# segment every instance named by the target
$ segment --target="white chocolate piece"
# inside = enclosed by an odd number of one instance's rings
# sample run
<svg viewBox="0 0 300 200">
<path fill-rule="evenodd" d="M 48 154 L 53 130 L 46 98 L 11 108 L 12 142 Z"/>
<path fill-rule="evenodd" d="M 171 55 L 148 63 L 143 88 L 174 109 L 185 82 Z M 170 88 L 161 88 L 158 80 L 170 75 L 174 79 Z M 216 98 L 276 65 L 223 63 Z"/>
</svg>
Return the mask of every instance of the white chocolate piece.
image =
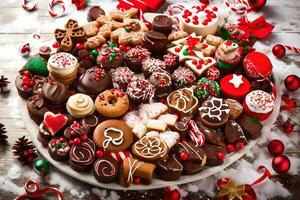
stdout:
<svg viewBox="0 0 300 200">
<path fill-rule="evenodd" d="M 159 137 L 160 139 L 164 140 L 167 145 L 168 145 L 169 149 L 171 149 L 175 144 L 179 142 L 180 138 L 180 137 L 179 133 L 171 131 L 166 131 L 161 133 L 160 132 Z"/>
<path fill-rule="evenodd" d="M 166 123 L 163 121 L 161 120 L 152 119 L 148 120 L 148 121 L 146 125 L 146 128 L 149 130 L 154 130 L 160 132 L 165 131 L 167 128 L 167 123 Z"/>
<path fill-rule="evenodd" d="M 174 114 L 170 114 L 169 113 L 159 116 L 158 120 L 161 120 L 165 122 L 165 124 L 166 122 L 168 126 L 174 127 L 176 122 L 177 122 L 178 116 Z"/>
<path fill-rule="evenodd" d="M 186 61 L 185 65 L 189 68 L 195 73 L 197 77 L 201 77 L 205 71 L 216 64 L 217 62 L 214 58 L 210 57 L 205 57 L 198 59 L 194 60 L 190 60 Z"/>
<path fill-rule="evenodd" d="M 145 134 L 147 131 L 147 129 L 145 125 L 141 123 L 137 125 L 132 129 L 133 134 L 138 138 L 142 138 Z"/>
</svg>

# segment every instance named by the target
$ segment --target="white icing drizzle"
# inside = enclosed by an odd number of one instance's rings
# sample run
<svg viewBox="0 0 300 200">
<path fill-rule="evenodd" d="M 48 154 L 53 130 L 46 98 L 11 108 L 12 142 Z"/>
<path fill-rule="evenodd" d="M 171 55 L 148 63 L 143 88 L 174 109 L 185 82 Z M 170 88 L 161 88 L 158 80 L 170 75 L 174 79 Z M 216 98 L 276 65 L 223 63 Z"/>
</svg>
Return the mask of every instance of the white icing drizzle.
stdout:
<svg viewBox="0 0 300 200">
<path fill-rule="evenodd" d="M 144 163 L 145 162 L 139 162 L 138 160 L 134 160 L 133 164 L 132 162 L 131 164 L 131 160 L 130 158 L 126 158 L 128 159 L 129 168 L 127 180 L 127 183 L 129 183 L 133 181 L 133 176 L 136 170 L 141 167 Z"/>
<path fill-rule="evenodd" d="M 200 107 L 199 110 L 200 111 L 204 111 L 201 115 L 202 118 L 206 116 L 208 116 L 210 118 L 216 118 L 220 121 L 222 120 L 221 117 L 224 112 L 227 114 L 228 114 L 230 110 L 227 104 L 225 103 L 223 103 L 223 99 L 214 97 L 212 97 L 210 101 L 209 99 L 206 103 L 206 106 L 209 101 L 212 105 L 211 107 L 205 106 Z M 219 105 L 215 105 L 214 102 L 219 102 Z M 224 108 L 221 107 L 226 106 L 227 108 L 228 109 Z M 211 114 L 214 113 L 216 114 Z"/>
<path fill-rule="evenodd" d="M 241 134 L 240 138 L 243 139 L 247 144 L 248 142 L 248 141 L 245 135 L 244 134 L 244 133 L 240 125 L 234 121 L 232 120 L 231 119 L 232 126 L 238 130 L 238 132 L 242 133 Z"/>
<path fill-rule="evenodd" d="M 136 148 L 136 153 L 143 158 L 154 159 L 158 157 L 164 157 L 166 153 L 167 149 L 167 145 L 162 140 L 157 137 L 149 136 L 145 136 L 142 138 L 134 144 L 135 150 Z"/>
<path fill-rule="evenodd" d="M 188 88 L 182 88 L 184 89 L 180 89 L 170 94 L 167 99 L 168 101 L 169 106 L 170 106 L 179 111 L 180 112 L 188 113 L 195 108 L 195 107 L 198 103 L 198 99 L 194 96 L 193 91 L 192 89 Z M 174 98 L 174 95 L 178 95 L 177 96 L 177 97 L 175 96 L 175 105 L 174 105 L 170 103 L 170 99 Z M 191 105 L 188 103 L 194 99 L 195 101 L 195 103 Z M 183 106 L 181 108 L 180 105 L 181 101 L 183 104 Z M 188 95 L 190 96 L 187 96 Z"/>
<path fill-rule="evenodd" d="M 189 151 L 188 148 L 197 155 L 200 159 L 201 160 L 203 160 L 202 156 L 195 150 L 186 142 L 182 142 L 184 143 L 179 143 L 185 150 L 188 154 Z"/>
<path fill-rule="evenodd" d="M 116 171 L 115 167 L 110 161 L 106 160 L 100 160 L 96 161 L 95 167 L 95 171 L 98 176 L 102 176 L 100 173 L 99 175 L 99 170 L 101 163 L 107 163 L 109 166 L 105 166 L 101 169 L 102 175 L 103 173 L 103 176 L 107 177 L 112 176 L 114 175 Z M 108 173 L 104 172 L 107 171 L 106 170 L 110 172 Z M 110 166 L 111 170 L 109 170 L 109 168 Z"/>
<path fill-rule="evenodd" d="M 103 148 L 106 149 L 111 142 L 112 144 L 117 146 L 122 144 L 123 143 L 123 139 L 124 133 L 119 129 L 112 127 L 108 128 L 104 131 L 104 137 L 106 138 L 103 142 Z M 109 135 L 109 131 L 113 131 L 119 133 L 119 137 L 113 138 L 110 136 Z"/>
<path fill-rule="evenodd" d="M 244 76 L 240 75 L 233 74 L 233 76 L 231 80 L 229 80 L 229 83 L 234 84 L 232 85 L 236 88 L 239 88 L 241 84 L 242 85 L 244 83 L 242 79 L 242 77 Z"/>
</svg>

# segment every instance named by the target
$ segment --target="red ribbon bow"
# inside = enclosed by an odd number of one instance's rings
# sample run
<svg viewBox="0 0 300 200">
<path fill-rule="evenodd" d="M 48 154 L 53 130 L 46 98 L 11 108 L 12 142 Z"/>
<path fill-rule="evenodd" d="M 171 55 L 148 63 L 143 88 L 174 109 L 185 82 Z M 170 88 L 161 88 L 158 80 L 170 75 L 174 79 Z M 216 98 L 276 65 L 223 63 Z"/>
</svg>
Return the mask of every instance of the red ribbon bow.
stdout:
<svg viewBox="0 0 300 200">
<path fill-rule="evenodd" d="M 238 28 L 239 29 L 245 32 L 245 34 L 248 34 L 253 36 L 257 38 L 258 39 L 263 39 L 269 35 L 272 31 L 274 29 L 274 25 L 271 24 L 266 21 L 264 16 L 261 16 L 251 22 L 250 23 L 246 17 L 239 18 L 241 19 L 237 20 L 239 21 Z"/>
<path fill-rule="evenodd" d="M 35 199 L 40 198 L 44 195 L 49 192 L 53 192 L 55 193 L 58 200 L 63 200 L 62 193 L 57 188 L 49 186 L 43 187 L 45 188 L 40 188 L 40 186 L 38 182 L 29 179 L 25 184 L 24 188 L 25 188 L 26 193 L 16 198 L 15 200 L 24 200 L 30 198 L 31 198 Z"/>
</svg>

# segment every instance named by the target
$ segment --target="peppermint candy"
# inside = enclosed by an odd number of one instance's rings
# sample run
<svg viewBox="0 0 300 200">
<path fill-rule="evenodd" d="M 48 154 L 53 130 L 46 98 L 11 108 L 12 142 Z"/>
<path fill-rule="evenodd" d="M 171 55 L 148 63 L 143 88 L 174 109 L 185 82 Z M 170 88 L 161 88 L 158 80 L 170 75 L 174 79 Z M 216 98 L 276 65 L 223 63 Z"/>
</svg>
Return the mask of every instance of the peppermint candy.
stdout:
<svg viewBox="0 0 300 200">
<path fill-rule="evenodd" d="M 130 152 L 131 151 L 121 151 L 119 152 L 112 152 L 110 153 L 111 157 L 112 157 L 118 161 L 120 163 L 122 163 L 124 159 L 125 160 L 127 158 L 131 158 L 132 156 Z"/>
<path fill-rule="evenodd" d="M 22 8 L 26 11 L 30 12 L 35 10 L 37 7 L 37 0 L 22 0 Z"/>
<path fill-rule="evenodd" d="M 66 9 L 65 4 L 63 0 L 52 0 L 48 5 L 48 11 L 51 17 L 61 17 L 65 15 L 66 13 Z M 53 9 L 55 6 L 59 6 L 60 7 L 60 11 L 59 12 L 55 12 Z"/>
</svg>

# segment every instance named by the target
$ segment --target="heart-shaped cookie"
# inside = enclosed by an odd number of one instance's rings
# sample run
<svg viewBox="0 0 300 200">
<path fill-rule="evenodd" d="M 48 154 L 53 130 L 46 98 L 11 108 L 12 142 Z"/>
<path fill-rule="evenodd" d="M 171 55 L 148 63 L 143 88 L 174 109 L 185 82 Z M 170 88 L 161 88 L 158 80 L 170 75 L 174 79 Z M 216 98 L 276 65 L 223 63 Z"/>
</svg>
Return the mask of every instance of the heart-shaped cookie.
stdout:
<svg viewBox="0 0 300 200">
<path fill-rule="evenodd" d="M 66 124 L 68 120 L 68 119 L 65 115 L 61 114 L 55 114 L 51 112 L 46 112 L 44 115 L 44 123 L 47 129 L 52 136 L 53 136 L 63 128 Z"/>
</svg>

